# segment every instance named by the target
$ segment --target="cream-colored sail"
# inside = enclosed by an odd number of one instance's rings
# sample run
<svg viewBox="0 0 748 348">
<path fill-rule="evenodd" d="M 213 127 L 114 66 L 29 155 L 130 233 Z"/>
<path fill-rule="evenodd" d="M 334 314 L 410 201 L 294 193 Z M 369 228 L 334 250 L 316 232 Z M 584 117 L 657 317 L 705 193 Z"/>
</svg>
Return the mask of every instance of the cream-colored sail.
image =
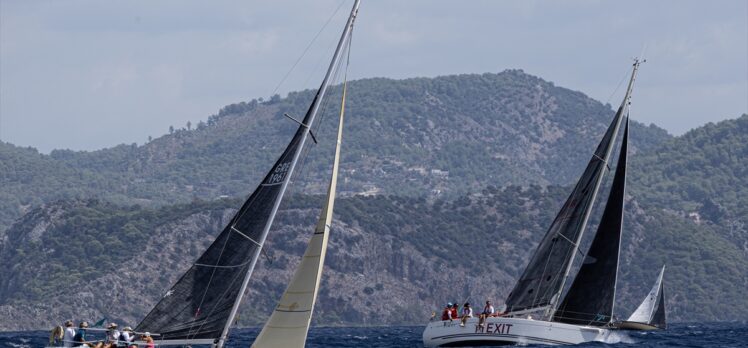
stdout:
<svg viewBox="0 0 748 348">
<path fill-rule="evenodd" d="M 331 178 L 326 199 L 319 220 L 300 263 L 295 272 L 292 279 L 274 311 L 251 347 L 257 348 L 264 347 L 304 347 L 320 283 L 328 241 L 329 232 L 333 214 L 341 146 L 345 106 L 346 88 L 347 83 L 344 82 L 335 153 Z"/>
<path fill-rule="evenodd" d="M 649 293 L 643 302 L 639 306 L 635 311 L 627 320 L 631 322 L 650 323 L 654 314 L 656 309 L 655 305 L 659 297 L 659 293 L 661 288 L 661 284 L 663 280 L 665 266 L 663 266 L 657 280 Z"/>
</svg>

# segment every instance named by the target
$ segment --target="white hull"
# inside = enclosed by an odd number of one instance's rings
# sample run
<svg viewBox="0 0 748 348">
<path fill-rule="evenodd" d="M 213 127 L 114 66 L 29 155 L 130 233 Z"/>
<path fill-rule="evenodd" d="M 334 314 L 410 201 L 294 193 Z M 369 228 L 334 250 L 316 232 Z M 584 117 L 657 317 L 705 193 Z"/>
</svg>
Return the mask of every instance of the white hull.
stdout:
<svg viewBox="0 0 748 348">
<path fill-rule="evenodd" d="M 423 336 L 424 345 L 428 347 L 484 346 L 490 346 L 512 344 L 540 344 L 553 345 L 576 344 L 594 341 L 606 341 L 611 332 L 609 329 L 519 318 L 489 317 L 481 329 L 478 325 L 478 318 L 472 318 L 468 320 L 464 327 L 460 327 L 460 320 L 430 322 L 424 331 Z"/>
</svg>

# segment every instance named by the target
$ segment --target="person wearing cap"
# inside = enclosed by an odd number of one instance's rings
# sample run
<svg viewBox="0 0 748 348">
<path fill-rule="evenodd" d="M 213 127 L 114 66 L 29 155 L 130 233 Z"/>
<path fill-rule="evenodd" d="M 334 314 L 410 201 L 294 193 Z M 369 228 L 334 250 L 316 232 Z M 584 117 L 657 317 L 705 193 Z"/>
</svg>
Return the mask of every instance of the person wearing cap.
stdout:
<svg viewBox="0 0 748 348">
<path fill-rule="evenodd" d="M 132 334 L 132 328 L 128 326 L 126 326 L 121 332 L 119 338 L 120 343 L 123 343 L 125 347 L 131 343 L 134 339 L 135 338 Z"/>
<path fill-rule="evenodd" d="M 444 309 L 441 318 L 442 321 L 451 320 L 451 309 L 452 303 L 448 303 L 446 307 Z"/>
<path fill-rule="evenodd" d="M 460 326 L 464 327 L 466 322 L 468 318 L 472 318 L 473 316 L 473 311 L 469 303 L 465 303 L 462 310 L 462 320 Z"/>
<path fill-rule="evenodd" d="M 155 348 L 154 342 L 149 332 L 145 332 L 141 337 L 141 341 L 142 340 L 146 342 L 145 348 Z"/>
<path fill-rule="evenodd" d="M 79 324 L 79 329 L 76 333 L 73 339 L 73 346 L 79 346 L 83 345 L 92 346 L 87 342 L 86 341 L 86 328 L 88 328 L 88 324 L 85 320 Z"/>
<path fill-rule="evenodd" d="M 73 347 L 74 338 L 76 334 L 76 330 L 75 330 L 73 321 L 71 320 L 67 320 L 64 324 L 65 328 L 63 340 L 64 344 L 64 347 Z"/>
<path fill-rule="evenodd" d="M 120 336 L 120 332 L 117 329 L 118 325 L 117 324 L 112 322 L 107 327 L 107 334 L 106 341 L 109 345 L 113 345 L 115 348 Z"/>
</svg>

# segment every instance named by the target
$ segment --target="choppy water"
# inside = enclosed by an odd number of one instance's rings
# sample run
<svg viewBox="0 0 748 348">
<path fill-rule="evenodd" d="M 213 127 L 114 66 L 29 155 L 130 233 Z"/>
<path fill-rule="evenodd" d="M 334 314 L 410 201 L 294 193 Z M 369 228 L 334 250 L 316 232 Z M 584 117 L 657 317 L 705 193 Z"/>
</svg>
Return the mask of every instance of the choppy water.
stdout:
<svg viewBox="0 0 748 348">
<path fill-rule="evenodd" d="M 614 342 L 581 344 L 576 347 L 612 347 L 616 348 L 649 347 L 748 347 L 748 324 L 732 323 L 692 323 L 688 324 L 672 324 L 668 330 L 653 332 L 621 332 Z M 424 327 L 358 327 L 354 328 L 311 328 L 307 348 L 328 347 L 422 347 L 421 335 Z M 48 333 L 43 331 L 28 331 L 26 332 L 0 332 L 0 347 L 43 347 L 47 341 Z M 257 329 L 238 329 L 232 331 L 227 347 L 248 348 L 260 330 Z"/>
</svg>

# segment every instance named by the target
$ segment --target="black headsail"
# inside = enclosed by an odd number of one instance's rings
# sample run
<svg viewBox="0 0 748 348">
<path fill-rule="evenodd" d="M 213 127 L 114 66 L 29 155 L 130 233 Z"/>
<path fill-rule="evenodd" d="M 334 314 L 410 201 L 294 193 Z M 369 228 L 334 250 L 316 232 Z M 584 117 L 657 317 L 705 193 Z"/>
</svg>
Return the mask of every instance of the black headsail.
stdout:
<svg viewBox="0 0 748 348">
<path fill-rule="evenodd" d="M 343 47 L 348 40 L 360 2 L 356 0 L 325 77 L 300 125 L 286 149 L 259 185 L 216 239 L 180 279 L 169 290 L 137 327 L 136 331 L 147 331 L 160 334 L 156 338 L 159 344 L 185 344 L 216 343 L 218 347 L 223 345 L 255 265 L 284 193 L 306 142 L 309 132 L 334 71 L 338 67 Z"/>
<path fill-rule="evenodd" d="M 609 324 L 612 319 L 615 297 L 621 235 L 623 223 L 628 134 L 629 129 L 627 120 L 625 128 L 615 174 L 603 215 L 592 243 L 572 284 L 554 315 L 553 321 L 582 325 L 604 326 Z"/>
<path fill-rule="evenodd" d="M 545 308 L 552 315 L 578 249 L 578 245 L 585 227 L 612 149 L 615 137 L 626 112 L 633 83 L 640 62 L 637 60 L 634 65 L 630 81 L 623 101 L 577 184 L 557 215 L 531 259 L 527 267 L 506 300 L 507 311 L 516 313 L 523 311 L 538 311 Z"/>
</svg>

